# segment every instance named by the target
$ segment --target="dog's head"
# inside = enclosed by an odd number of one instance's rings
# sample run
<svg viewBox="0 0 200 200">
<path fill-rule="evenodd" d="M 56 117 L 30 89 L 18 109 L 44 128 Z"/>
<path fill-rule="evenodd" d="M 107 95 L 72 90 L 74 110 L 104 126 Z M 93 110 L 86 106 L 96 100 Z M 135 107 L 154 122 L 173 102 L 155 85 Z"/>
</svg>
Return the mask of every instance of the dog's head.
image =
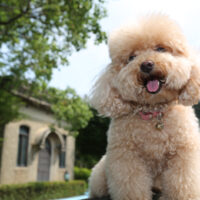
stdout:
<svg viewBox="0 0 200 200">
<path fill-rule="evenodd" d="M 153 105 L 163 103 L 168 103 L 176 100 L 185 105 L 192 105 L 198 102 L 200 98 L 200 69 L 193 56 L 194 56 L 187 43 L 185 38 L 176 23 L 175 23 L 166 16 L 162 15 L 153 15 L 146 18 L 142 19 L 138 25 L 128 27 L 124 27 L 114 32 L 109 39 L 109 51 L 112 62 L 97 82 L 94 88 L 92 100 L 92 105 L 94 105 L 101 114 L 108 116 L 115 117 L 128 112 L 132 109 L 134 105 L 140 104 L 145 105 Z"/>
</svg>

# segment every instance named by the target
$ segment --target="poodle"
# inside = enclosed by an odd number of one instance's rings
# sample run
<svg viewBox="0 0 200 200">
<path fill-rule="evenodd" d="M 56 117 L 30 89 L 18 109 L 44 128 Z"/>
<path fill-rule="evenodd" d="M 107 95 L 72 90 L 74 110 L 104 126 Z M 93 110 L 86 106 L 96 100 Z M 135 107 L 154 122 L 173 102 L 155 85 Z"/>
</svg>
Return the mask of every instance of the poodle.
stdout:
<svg viewBox="0 0 200 200">
<path fill-rule="evenodd" d="M 108 43 L 111 62 L 96 83 L 93 89 L 91 100 L 91 104 L 96 108 L 101 115 L 111 117 L 111 123 L 108 132 L 108 144 L 106 153 L 93 169 L 90 179 L 90 197 L 99 197 L 110 195 L 113 200 L 151 200 L 153 195 L 152 188 L 159 188 L 162 192 L 161 200 L 200 200 L 200 136 L 199 132 L 198 121 L 191 106 L 199 102 L 200 96 L 200 67 L 198 63 L 197 57 L 188 44 L 178 25 L 167 16 L 160 14 L 154 14 L 141 19 L 138 24 L 122 27 L 111 34 Z"/>
</svg>

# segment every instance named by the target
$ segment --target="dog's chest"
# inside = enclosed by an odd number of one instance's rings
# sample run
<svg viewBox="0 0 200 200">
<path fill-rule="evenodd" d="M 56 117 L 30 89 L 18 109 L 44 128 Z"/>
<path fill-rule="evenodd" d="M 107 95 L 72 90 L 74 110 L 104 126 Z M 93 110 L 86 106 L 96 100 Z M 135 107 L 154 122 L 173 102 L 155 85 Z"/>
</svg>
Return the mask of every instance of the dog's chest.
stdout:
<svg viewBox="0 0 200 200">
<path fill-rule="evenodd" d="M 188 148 L 192 145 L 193 141 L 199 140 L 199 133 L 198 124 L 193 111 L 191 108 L 177 105 L 164 114 L 162 121 L 164 127 L 161 129 L 157 129 L 156 126 L 157 120 L 144 120 L 138 115 L 129 115 L 125 117 L 112 120 L 108 136 L 108 146 L 112 148 L 121 148 L 140 153 L 142 157 L 151 160 L 157 160 L 161 161 L 167 157 L 175 154 L 178 149 L 183 149 Z"/>
<path fill-rule="evenodd" d="M 168 132 L 166 127 L 162 128 L 164 129 L 159 130 L 156 128 L 154 123 L 148 122 L 144 122 L 143 125 L 139 123 L 139 126 L 138 124 L 134 126 L 138 128 L 136 128 L 131 131 L 131 139 L 134 145 L 134 146 L 141 155 L 148 160 L 156 160 L 160 161 L 164 159 L 169 152 L 176 151 L 176 147 L 171 136 Z"/>
<path fill-rule="evenodd" d="M 168 161 L 178 154 L 183 150 L 187 150 L 187 148 L 192 148 L 194 141 L 200 141 L 199 133 L 198 124 L 193 112 L 190 108 L 185 108 L 181 107 L 181 109 L 174 108 L 172 111 L 164 115 L 163 120 L 162 118 L 164 127 L 162 129 L 158 129 L 154 126 L 156 121 L 150 120 L 143 120 L 138 116 L 134 115 L 112 120 L 108 135 L 108 146 L 107 151 L 113 151 L 122 156 L 128 152 L 129 154 L 138 155 L 137 158 L 141 158 L 148 167 L 151 172 L 151 174 L 156 176 L 161 173 L 168 163 Z M 133 157 L 132 157 L 134 162 L 134 155 Z"/>
<path fill-rule="evenodd" d="M 131 119 L 121 120 L 114 124 L 111 128 L 110 139 L 115 143 L 120 143 L 120 145 L 124 145 L 129 144 L 129 148 L 133 151 L 136 151 L 142 155 L 142 157 L 146 158 L 150 160 L 157 160 L 161 161 L 161 160 L 165 159 L 166 155 L 170 154 L 174 154 L 176 150 L 177 141 L 177 137 L 180 127 L 176 122 L 170 122 L 166 120 L 163 120 L 164 127 L 162 129 L 158 129 L 156 126 L 157 121 L 153 120 L 143 120 L 138 117 L 134 117 Z"/>
</svg>

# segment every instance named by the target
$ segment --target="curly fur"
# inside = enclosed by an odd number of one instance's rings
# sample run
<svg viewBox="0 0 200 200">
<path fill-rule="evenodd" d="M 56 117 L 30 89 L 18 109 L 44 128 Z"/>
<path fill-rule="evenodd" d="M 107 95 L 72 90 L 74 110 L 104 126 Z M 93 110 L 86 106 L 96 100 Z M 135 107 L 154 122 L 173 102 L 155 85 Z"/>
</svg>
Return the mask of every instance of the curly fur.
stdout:
<svg viewBox="0 0 200 200">
<path fill-rule="evenodd" d="M 138 24 L 124 27 L 112 33 L 109 39 L 109 51 L 112 62 L 106 69 L 97 82 L 93 90 L 91 102 L 101 115 L 108 116 L 112 118 L 108 133 L 108 145 L 106 154 L 93 169 L 90 182 L 91 197 L 99 197 L 110 194 L 113 200 L 150 200 L 152 197 L 152 187 L 159 186 L 162 191 L 162 200 L 200 200 L 200 139 L 198 122 L 191 107 L 199 101 L 200 97 L 200 68 L 195 58 L 195 54 L 190 48 L 178 25 L 166 16 L 158 14 L 149 16 L 140 20 Z M 143 81 L 147 75 L 143 74 L 140 69 L 141 63 L 150 60 L 154 62 L 153 74 L 166 80 L 159 92 L 155 94 L 147 92 Z M 155 111 L 160 111 L 164 114 L 162 118 L 164 126 L 163 130 L 158 130 L 155 126 L 157 119 L 145 120 L 141 119 L 139 112 Z M 166 52 L 159 52 L 154 49 L 159 46 L 165 48 Z M 134 60 L 128 61 L 128 58 L 132 55 L 136 56 Z"/>
</svg>

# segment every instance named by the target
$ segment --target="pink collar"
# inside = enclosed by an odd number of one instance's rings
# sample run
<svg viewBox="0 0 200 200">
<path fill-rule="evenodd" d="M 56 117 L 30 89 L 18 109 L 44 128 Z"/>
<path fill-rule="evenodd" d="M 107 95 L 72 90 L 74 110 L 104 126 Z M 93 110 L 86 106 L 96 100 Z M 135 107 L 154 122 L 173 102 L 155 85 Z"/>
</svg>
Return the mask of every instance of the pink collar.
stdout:
<svg viewBox="0 0 200 200">
<path fill-rule="evenodd" d="M 160 111 L 145 112 L 140 111 L 139 113 L 140 117 L 144 120 L 151 120 L 149 119 L 155 118 L 162 117 L 163 113 Z"/>
</svg>

